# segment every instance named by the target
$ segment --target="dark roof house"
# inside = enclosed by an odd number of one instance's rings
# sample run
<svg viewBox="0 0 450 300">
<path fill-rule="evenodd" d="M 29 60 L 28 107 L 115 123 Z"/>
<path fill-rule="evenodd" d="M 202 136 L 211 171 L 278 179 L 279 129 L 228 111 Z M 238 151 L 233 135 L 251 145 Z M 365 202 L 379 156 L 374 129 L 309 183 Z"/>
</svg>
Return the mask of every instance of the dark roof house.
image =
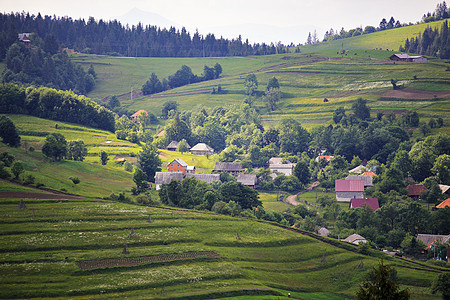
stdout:
<svg viewBox="0 0 450 300">
<path fill-rule="evenodd" d="M 188 173 L 190 174 L 186 174 L 186 178 L 192 177 L 198 180 L 203 181 L 209 183 L 211 183 L 215 181 L 220 181 L 220 174 L 192 174 Z"/>
<path fill-rule="evenodd" d="M 237 180 L 237 182 L 239 182 L 244 185 L 253 188 L 255 188 L 257 184 L 257 176 L 254 174 L 239 174 Z"/>
<path fill-rule="evenodd" d="M 228 162 L 217 162 L 213 171 L 214 172 L 226 172 L 236 174 L 242 172 L 242 167 L 240 163 Z"/>
<path fill-rule="evenodd" d="M 175 141 L 171 141 L 171 142 L 166 148 L 167 150 L 172 151 L 176 151 L 176 150 L 178 146 L 179 142 Z M 191 147 L 187 142 L 186 144 L 187 148 L 190 149 L 191 149 Z"/>
<path fill-rule="evenodd" d="M 423 56 L 411 56 L 407 54 L 395 54 L 391 56 L 390 55 L 389 59 L 395 61 L 410 62 L 421 63 L 425 63 L 427 62 L 427 58 Z"/>
<path fill-rule="evenodd" d="M 183 173 L 179 172 L 156 172 L 155 175 L 155 185 L 156 185 L 155 189 L 158 190 L 160 189 L 162 184 L 167 184 L 171 182 L 173 180 L 177 180 L 181 181 L 184 177 Z"/>
<path fill-rule="evenodd" d="M 371 176 L 367 175 L 348 175 L 346 178 L 346 180 L 362 180 L 364 181 L 364 185 L 365 187 L 369 187 L 373 186 L 373 178 Z"/>
<path fill-rule="evenodd" d="M 422 184 L 411 184 L 407 186 L 406 189 L 408 192 L 408 196 L 409 196 L 415 199 L 419 199 L 422 195 L 423 192 L 427 191 L 427 188 Z"/>
</svg>

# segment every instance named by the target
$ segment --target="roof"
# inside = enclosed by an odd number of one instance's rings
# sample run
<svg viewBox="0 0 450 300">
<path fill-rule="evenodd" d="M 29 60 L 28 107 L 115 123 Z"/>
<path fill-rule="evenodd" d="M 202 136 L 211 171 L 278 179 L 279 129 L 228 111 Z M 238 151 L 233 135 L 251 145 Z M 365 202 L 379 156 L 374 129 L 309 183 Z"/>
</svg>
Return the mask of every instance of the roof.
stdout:
<svg viewBox="0 0 450 300">
<path fill-rule="evenodd" d="M 178 162 L 177 163 L 184 167 L 188 167 L 188 164 L 181 159 L 179 158 L 175 159 L 170 163 L 174 162 Z"/>
<path fill-rule="evenodd" d="M 353 234 L 351 235 L 342 241 L 353 243 L 358 243 L 358 241 L 368 241 L 365 238 L 358 234 Z"/>
<path fill-rule="evenodd" d="M 288 160 L 280 157 L 273 157 L 269 159 L 269 164 L 287 164 L 285 163 L 289 164 L 292 163 Z"/>
<path fill-rule="evenodd" d="M 372 177 L 373 179 L 373 177 L 377 177 L 377 174 L 373 173 L 375 172 L 367 171 L 369 172 L 365 172 L 361 175 L 367 175 Z"/>
<path fill-rule="evenodd" d="M 377 198 L 369 198 L 365 199 L 361 198 L 355 198 L 350 200 L 350 207 L 353 208 L 362 208 L 366 206 L 371 208 L 374 212 L 375 211 L 378 209 L 379 209 L 379 203 Z"/>
<path fill-rule="evenodd" d="M 439 241 L 440 243 L 444 243 L 444 244 L 450 241 L 450 235 L 442 235 L 424 234 L 418 234 L 417 236 L 417 240 L 419 240 L 423 242 L 423 243 L 427 245 L 435 241 Z"/>
<path fill-rule="evenodd" d="M 334 157 L 335 156 L 325 155 L 319 155 L 316 159 L 317 162 L 321 160 L 321 159 L 325 159 L 327 162 L 331 161 Z"/>
<path fill-rule="evenodd" d="M 148 116 L 148 112 L 144 110 L 138 110 L 138 111 L 130 116 L 133 118 L 138 117 L 142 112 L 147 116 Z"/>
<path fill-rule="evenodd" d="M 439 188 L 440 188 L 442 193 L 446 193 L 450 188 L 450 186 L 448 185 L 439 184 Z"/>
<path fill-rule="evenodd" d="M 364 186 L 373 186 L 372 179 L 372 177 L 368 175 L 348 175 L 346 178 L 346 180 L 363 180 L 364 182 Z"/>
<path fill-rule="evenodd" d="M 408 192 L 408 196 L 421 196 L 423 191 L 425 191 L 428 189 L 422 184 L 411 184 L 406 187 L 406 188 Z"/>
<path fill-rule="evenodd" d="M 439 209 L 441 208 L 450 207 L 450 198 L 447 198 L 447 199 L 443 201 L 439 204 L 435 207 Z"/>
<path fill-rule="evenodd" d="M 165 148 L 167 149 L 171 149 L 175 148 L 176 149 L 178 145 L 178 142 L 176 141 L 171 141 L 170 144 Z"/>
<path fill-rule="evenodd" d="M 244 185 L 249 186 L 255 186 L 257 182 L 257 176 L 254 174 L 239 174 L 237 180 L 237 182 L 239 182 Z"/>
<path fill-rule="evenodd" d="M 215 166 L 214 171 L 229 171 L 238 172 L 242 171 L 242 167 L 240 163 L 226 162 L 217 162 Z"/>
<path fill-rule="evenodd" d="M 350 170 L 349 169 L 349 173 L 355 173 L 360 174 L 366 171 L 367 170 L 365 166 L 361 165 L 358 166 Z"/>
<path fill-rule="evenodd" d="M 208 151 L 212 152 L 215 150 L 206 144 L 204 143 L 199 143 L 197 144 L 189 150 L 194 151 Z"/>
<path fill-rule="evenodd" d="M 163 137 L 165 134 L 165 130 L 163 130 L 159 132 L 156 136 L 156 138 Z"/>
<path fill-rule="evenodd" d="M 287 164 L 271 164 L 269 165 L 269 169 L 293 169 L 294 167 L 295 166 L 291 163 Z"/>
<path fill-rule="evenodd" d="M 169 183 L 173 180 L 179 180 L 181 181 L 184 177 L 183 173 L 179 172 L 156 172 L 155 177 L 155 183 L 158 184 Z"/>
<path fill-rule="evenodd" d="M 209 183 L 211 183 L 215 181 L 220 181 L 220 175 L 218 174 L 186 174 L 186 178 L 190 177 L 194 177 L 195 179 Z"/>
<path fill-rule="evenodd" d="M 335 180 L 335 191 L 338 192 L 352 191 L 353 192 L 363 192 L 364 190 L 364 181 L 362 180 Z"/>
<path fill-rule="evenodd" d="M 318 230 L 318 234 L 322 236 L 326 236 L 327 237 L 331 232 L 331 231 L 324 227 L 323 227 Z"/>
</svg>

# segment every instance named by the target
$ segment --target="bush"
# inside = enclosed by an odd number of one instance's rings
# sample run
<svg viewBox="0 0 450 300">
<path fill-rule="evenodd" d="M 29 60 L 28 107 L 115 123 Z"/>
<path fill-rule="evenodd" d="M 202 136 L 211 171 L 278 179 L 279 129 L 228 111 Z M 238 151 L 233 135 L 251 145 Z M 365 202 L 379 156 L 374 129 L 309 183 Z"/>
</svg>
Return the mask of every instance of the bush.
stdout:
<svg viewBox="0 0 450 300">
<path fill-rule="evenodd" d="M 24 185 L 27 185 L 34 184 L 35 180 L 35 177 L 31 174 L 27 174 L 29 175 L 25 176 L 25 178 L 23 182 Z"/>
<path fill-rule="evenodd" d="M 133 166 L 130 162 L 126 161 L 125 161 L 123 165 L 123 169 L 127 172 L 132 172 L 133 170 Z"/>
<path fill-rule="evenodd" d="M 80 179 L 77 177 L 71 177 L 68 179 L 71 179 L 74 184 L 76 184 L 80 183 Z"/>
</svg>

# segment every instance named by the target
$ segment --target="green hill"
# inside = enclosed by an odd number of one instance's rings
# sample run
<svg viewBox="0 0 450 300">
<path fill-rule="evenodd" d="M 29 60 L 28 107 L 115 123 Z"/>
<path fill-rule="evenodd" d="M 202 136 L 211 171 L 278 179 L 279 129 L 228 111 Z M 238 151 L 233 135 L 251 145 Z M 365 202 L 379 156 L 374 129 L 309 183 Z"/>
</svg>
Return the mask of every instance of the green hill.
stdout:
<svg viewBox="0 0 450 300">
<path fill-rule="evenodd" d="M 277 226 L 267 223 L 244 219 L 177 209 L 142 207 L 103 200 L 103 201 L 45 194 L 39 197 L 23 191 L 7 194 L 0 192 L 1 237 L 0 241 L 1 263 L 0 297 L 9 299 L 28 298 L 131 298 L 135 299 L 162 298 L 206 299 L 245 295 L 260 295 L 260 299 L 275 299 L 286 298 L 288 291 L 296 299 L 342 299 L 353 296 L 365 273 L 378 263 L 378 258 L 357 253 L 358 247 Z M 430 284 L 442 270 L 437 267 L 386 256 L 384 262 L 396 268 L 403 288 L 408 287 L 414 299 L 439 299 L 438 295 L 430 295 Z M 23 199 L 27 209 L 18 209 L 19 199 Z M 128 254 L 123 253 L 126 244 Z"/>
<path fill-rule="evenodd" d="M 332 112 L 337 108 L 342 106 L 349 110 L 352 102 L 359 97 L 367 99 L 373 112 L 400 113 L 406 110 L 417 110 L 424 119 L 442 117 L 446 122 L 449 115 L 450 82 L 446 70 L 448 65 L 444 60 L 430 59 L 427 64 L 395 63 L 388 59 L 408 37 L 416 36 L 428 26 L 440 26 L 441 22 L 416 25 L 308 46 L 299 47 L 302 53 L 296 53 L 265 56 L 213 58 L 125 58 L 83 55 L 76 55 L 72 58 L 86 67 L 93 63 L 98 75 L 97 87 L 88 95 L 98 101 L 112 95 L 119 95 L 122 105 L 132 110 L 145 109 L 159 116 L 163 103 L 170 100 L 178 102 L 182 111 L 204 107 L 212 107 L 242 103 L 245 97 L 243 84 L 246 74 L 255 73 L 259 83 L 259 91 L 263 91 L 270 78 L 274 76 L 279 80 L 283 97 L 276 111 L 271 112 L 262 97 L 257 97 L 254 104 L 261 114 L 265 124 L 271 124 L 283 117 L 292 117 L 298 119 L 307 127 L 330 123 Z M 146 97 L 139 90 L 153 72 L 161 79 L 173 74 L 183 65 L 191 66 L 194 74 L 201 75 L 204 65 L 212 66 L 216 63 L 221 63 L 224 75 L 218 79 L 189 85 Z M 392 93 L 391 79 L 398 80 L 406 89 Z M 220 84 L 226 93 L 212 95 L 211 90 Z M 343 48 L 348 50 L 347 56 L 335 54 Z M 330 101 L 324 103 L 324 97 Z M 376 48 L 384 50 L 372 50 Z"/>
</svg>

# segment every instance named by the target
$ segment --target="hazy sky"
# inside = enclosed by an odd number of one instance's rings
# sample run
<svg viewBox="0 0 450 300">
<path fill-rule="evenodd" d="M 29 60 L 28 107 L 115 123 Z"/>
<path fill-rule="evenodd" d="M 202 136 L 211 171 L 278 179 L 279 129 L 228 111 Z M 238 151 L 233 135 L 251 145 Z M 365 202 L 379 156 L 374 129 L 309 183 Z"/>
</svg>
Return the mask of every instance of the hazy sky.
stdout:
<svg viewBox="0 0 450 300">
<path fill-rule="evenodd" d="M 1 0 L 0 11 L 7 12 L 25 12 L 62 16 L 69 16 L 76 19 L 92 16 L 96 19 L 102 19 L 106 20 L 120 17 L 134 8 L 158 14 L 176 23 L 186 27 L 191 31 L 197 28 L 204 34 L 211 30 L 220 30 L 220 28 L 241 25 L 245 28 L 244 24 L 260 24 L 292 31 L 295 26 L 297 30 L 302 31 L 313 28 L 318 28 L 319 37 L 323 36 L 324 31 L 330 28 L 339 29 L 343 27 L 347 30 L 358 26 L 377 25 L 383 17 L 389 18 L 393 16 L 402 22 L 414 22 L 419 21 L 425 12 L 434 11 L 437 4 L 444 0 L 410 0 L 406 1 L 378 0 L 216 0 L 80 0 L 73 1 L 59 0 Z M 243 31 L 243 38 L 248 38 L 254 42 L 261 37 L 249 36 L 253 34 L 250 29 L 247 34 Z M 291 41 L 295 43 L 304 42 L 307 36 L 292 36 Z"/>
</svg>

